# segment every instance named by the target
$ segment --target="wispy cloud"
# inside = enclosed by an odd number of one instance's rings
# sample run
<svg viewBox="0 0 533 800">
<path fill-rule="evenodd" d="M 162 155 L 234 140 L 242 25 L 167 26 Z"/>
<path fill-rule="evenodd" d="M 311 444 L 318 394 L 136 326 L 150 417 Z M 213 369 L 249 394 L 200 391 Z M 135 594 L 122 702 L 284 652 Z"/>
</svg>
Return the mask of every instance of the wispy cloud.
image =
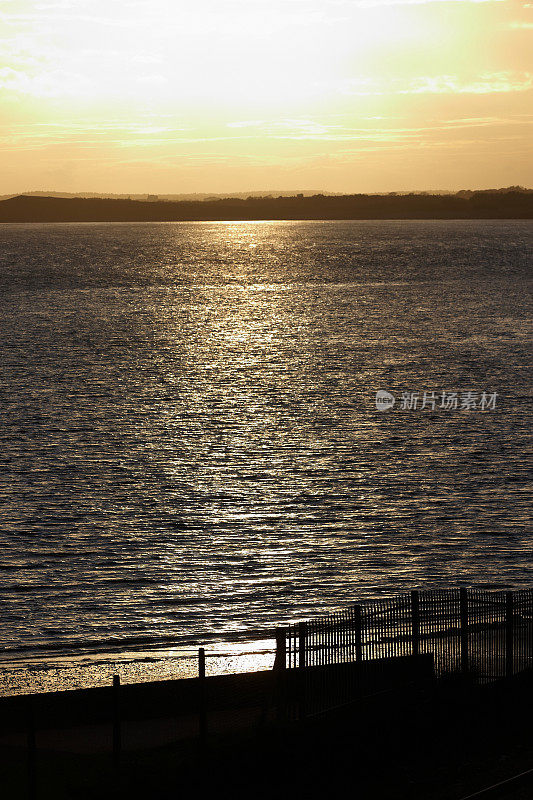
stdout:
<svg viewBox="0 0 533 800">
<path fill-rule="evenodd" d="M 438 94 L 486 94 L 529 91 L 533 86 L 533 74 L 526 72 L 519 73 L 508 71 L 502 71 L 483 74 L 472 80 L 462 80 L 456 75 L 421 76 L 407 80 L 398 79 L 380 80 L 369 78 L 363 78 L 346 81 L 340 91 L 345 94 L 366 96 L 379 95 Z"/>
<path fill-rule="evenodd" d="M 15 69 L 11 67 L 2 67 L 0 71 L 0 88 L 17 94 L 51 98 L 61 95 L 69 95 L 76 96 L 89 87 L 89 81 L 82 75 L 71 74 L 67 75 L 59 70 L 53 70 L 32 74 L 22 69 Z"/>
<path fill-rule="evenodd" d="M 409 5 L 446 4 L 446 3 L 479 4 L 502 2 L 506 2 L 506 0 L 355 0 L 355 5 L 362 7 L 390 6 L 395 5 Z"/>
<path fill-rule="evenodd" d="M 226 127 L 243 132 L 242 139 L 271 139 L 283 141 L 293 141 L 326 142 L 343 144 L 352 142 L 376 144 L 399 142 L 429 142 L 437 136 L 453 136 L 459 131 L 463 131 L 468 140 L 477 139 L 481 128 L 489 129 L 486 134 L 487 138 L 501 137 L 503 131 L 520 126 L 532 126 L 533 116 L 525 114 L 506 117 L 481 117 L 445 119 L 435 118 L 422 125 L 402 125 L 393 124 L 393 118 L 381 117 L 377 119 L 368 118 L 359 120 L 360 124 L 350 124 L 348 120 L 344 123 L 338 122 L 328 124 L 311 120 L 289 120 L 269 121 L 259 120 L 230 122 Z"/>
</svg>

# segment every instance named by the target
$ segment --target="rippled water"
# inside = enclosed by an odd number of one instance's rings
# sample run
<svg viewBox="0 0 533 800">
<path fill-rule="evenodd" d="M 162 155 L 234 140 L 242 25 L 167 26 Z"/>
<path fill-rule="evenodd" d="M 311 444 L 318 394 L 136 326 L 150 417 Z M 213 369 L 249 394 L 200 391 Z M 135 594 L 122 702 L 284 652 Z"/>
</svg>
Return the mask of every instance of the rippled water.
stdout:
<svg viewBox="0 0 533 800">
<path fill-rule="evenodd" d="M 1 424 L 0 429 L 0 627 L 4 659 L 170 647 L 264 639 L 274 626 L 353 603 L 358 599 L 412 588 L 472 584 L 495 587 L 531 585 L 532 571 L 527 447 L 531 424 L 530 331 L 531 222 L 392 222 L 353 222 L 0 225 Z M 498 392 L 495 410 L 439 409 L 441 391 Z M 403 391 L 438 394 L 436 411 L 401 409 L 400 396 Z M 388 389 L 398 400 L 388 413 L 375 410 L 376 389 Z"/>
</svg>

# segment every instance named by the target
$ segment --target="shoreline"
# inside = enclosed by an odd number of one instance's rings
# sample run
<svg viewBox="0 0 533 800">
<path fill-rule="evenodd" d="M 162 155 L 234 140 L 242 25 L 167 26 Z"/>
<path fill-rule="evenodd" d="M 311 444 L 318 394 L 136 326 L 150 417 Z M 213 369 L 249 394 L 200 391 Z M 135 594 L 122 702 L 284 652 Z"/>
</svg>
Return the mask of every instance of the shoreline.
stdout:
<svg viewBox="0 0 533 800">
<path fill-rule="evenodd" d="M 118 674 L 125 683 L 134 685 L 157 681 L 195 678 L 198 673 L 198 646 L 183 646 L 137 650 L 117 650 L 93 653 L 54 655 L 37 655 L 30 658 L 25 657 L 0 660 L 0 699 L 33 694 L 44 694 L 57 691 L 103 688 L 109 685 L 114 675 Z M 263 672 L 272 668 L 275 654 L 275 642 L 273 638 L 233 642 L 224 641 L 205 644 L 208 676 L 229 675 L 239 673 Z"/>
</svg>

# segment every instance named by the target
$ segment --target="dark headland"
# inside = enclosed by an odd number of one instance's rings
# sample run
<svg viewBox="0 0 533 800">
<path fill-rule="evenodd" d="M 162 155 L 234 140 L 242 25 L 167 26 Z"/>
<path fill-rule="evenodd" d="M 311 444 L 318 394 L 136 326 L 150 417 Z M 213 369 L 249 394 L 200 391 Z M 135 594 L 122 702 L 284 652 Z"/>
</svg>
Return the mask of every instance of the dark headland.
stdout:
<svg viewBox="0 0 533 800">
<path fill-rule="evenodd" d="M 0 201 L 0 222 L 155 222 L 188 221 L 287 220 L 452 219 L 533 219 L 533 191 L 513 187 L 507 190 L 463 191 L 453 194 L 427 194 L 423 193 L 375 195 L 362 194 L 331 196 L 321 194 L 271 197 L 223 198 L 189 201 L 134 200 L 85 197 L 56 197 L 21 195 Z"/>
</svg>

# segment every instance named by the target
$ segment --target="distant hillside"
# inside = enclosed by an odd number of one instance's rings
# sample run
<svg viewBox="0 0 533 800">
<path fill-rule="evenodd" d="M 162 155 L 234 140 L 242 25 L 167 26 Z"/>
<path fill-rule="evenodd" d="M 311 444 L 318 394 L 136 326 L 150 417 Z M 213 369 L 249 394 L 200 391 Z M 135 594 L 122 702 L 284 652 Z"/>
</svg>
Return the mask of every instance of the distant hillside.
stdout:
<svg viewBox="0 0 533 800">
<path fill-rule="evenodd" d="M 271 189 L 244 192 L 222 193 L 210 192 L 185 193 L 169 194 L 137 193 L 74 192 L 47 191 L 39 190 L 22 192 L 23 196 L 32 197 L 77 198 L 134 200 L 151 202 L 158 201 L 164 202 L 199 201 L 226 199 L 242 199 L 259 198 L 272 199 L 281 197 L 338 196 L 346 196 L 346 193 L 312 189 L 275 190 Z M 413 191 L 407 190 L 374 193 L 374 196 L 423 195 L 453 195 L 469 197 L 476 192 L 488 192 L 507 193 L 516 191 L 530 193 L 533 189 L 517 186 L 484 190 L 476 190 L 466 189 L 456 192 L 451 190 L 433 189 Z M 0 201 L 21 195 L 14 193 L 0 195 Z"/>
<path fill-rule="evenodd" d="M 264 197 L 230 198 L 178 201 L 45 197 L 23 195 L 0 201 L 0 222 L 97 222 L 146 221 L 186 221 L 367 219 L 533 219 L 533 191 L 512 187 L 508 190 L 464 191 L 451 195 L 444 194 L 330 195 Z"/>
<path fill-rule="evenodd" d="M 246 199 L 250 197 L 266 197 L 295 196 L 301 194 L 308 196 L 319 194 L 330 195 L 341 195 L 341 192 L 329 192 L 316 189 L 312 190 L 274 190 L 269 190 L 228 193 L 200 193 L 158 194 L 147 193 L 137 194 L 128 193 L 82 192 L 73 193 L 54 191 L 33 191 L 23 192 L 24 196 L 67 198 L 89 198 L 135 200 L 154 202 L 155 201 L 199 201 L 232 198 Z M 10 194 L 0 195 L 0 201 L 17 196 L 14 192 Z"/>
</svg>

